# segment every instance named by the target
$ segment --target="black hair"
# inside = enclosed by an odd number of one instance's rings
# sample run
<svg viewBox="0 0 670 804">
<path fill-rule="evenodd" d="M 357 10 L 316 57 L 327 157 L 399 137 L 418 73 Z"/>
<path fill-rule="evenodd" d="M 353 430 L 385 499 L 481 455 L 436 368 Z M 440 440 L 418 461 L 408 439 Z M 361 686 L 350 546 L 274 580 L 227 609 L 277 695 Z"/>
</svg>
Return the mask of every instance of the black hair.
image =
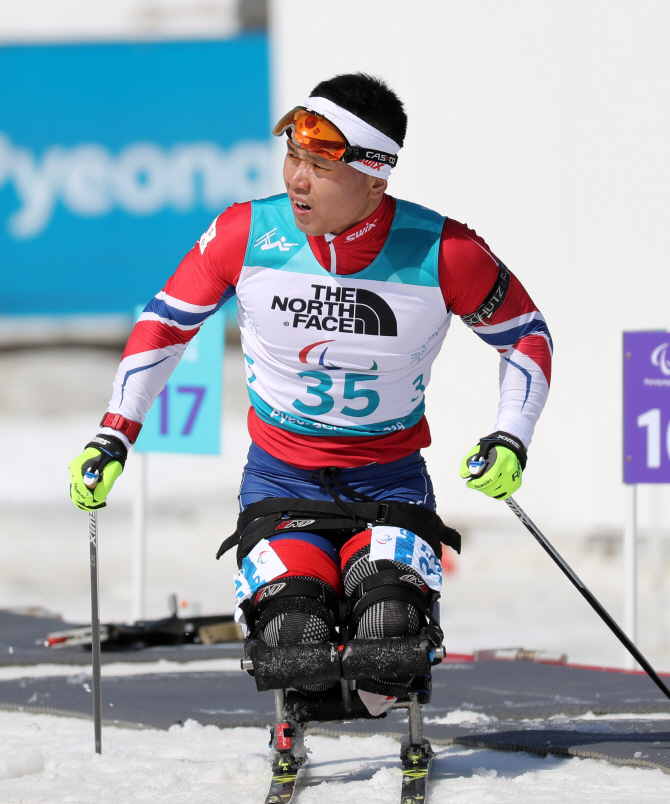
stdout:
<svg viewBox="0 0 670 804">
<path fill-rule="evenodd" d="M 311 97 L 322 97 L 335 103 L 363 120 L 402 146 L 405 138 L 407 126 L 407 118 L 402 101 L 398 97 L 381 78 L 359 72 L 350 74 L 342 74 L 317 84 L 311 92 Z"/>
</svg>

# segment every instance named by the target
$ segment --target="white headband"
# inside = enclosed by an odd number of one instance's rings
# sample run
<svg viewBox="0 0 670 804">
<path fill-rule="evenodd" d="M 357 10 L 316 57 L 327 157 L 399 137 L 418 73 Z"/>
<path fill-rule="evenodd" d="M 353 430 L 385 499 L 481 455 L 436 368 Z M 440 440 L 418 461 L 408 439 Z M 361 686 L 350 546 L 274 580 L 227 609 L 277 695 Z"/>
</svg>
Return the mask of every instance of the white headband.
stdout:
<svg viewBox="0 0 670 804">
<path fill-rule="evenodd" d="M 388 153 L 396 155 L 401 146 L 372 126 L 342 107 L 327 99 L 319 97 L 309 97 L 303 106 L 308 109 L 324 116 L 339 128 L 351 145 Z M 350 166 L 366 174 L 387 179 L 391 176 L 391 165 L 370 160 L 350 162 Z"/>
</svg>

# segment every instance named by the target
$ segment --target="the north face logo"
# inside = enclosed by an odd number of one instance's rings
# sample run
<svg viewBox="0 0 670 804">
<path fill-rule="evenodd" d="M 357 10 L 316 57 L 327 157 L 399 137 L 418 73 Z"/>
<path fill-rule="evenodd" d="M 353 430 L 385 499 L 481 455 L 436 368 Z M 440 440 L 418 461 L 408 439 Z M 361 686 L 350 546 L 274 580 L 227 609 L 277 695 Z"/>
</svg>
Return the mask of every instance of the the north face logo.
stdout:
<svg viewBox="0 0 670 804">
<path fill-rule="evenodd" d="M 293 313 L 291 324 L 294 328 L 313 329 L 321 331 L 386 336 L 397 336 L 397 322 L 394 312 L 386 301 L 380 296 L 366 289 L 360 288 L 334 287 L 323 285 L 311 285 L 314 291 L 313 298 L 309 299 L 274 296 L 270 309 Z"/>
</svg>

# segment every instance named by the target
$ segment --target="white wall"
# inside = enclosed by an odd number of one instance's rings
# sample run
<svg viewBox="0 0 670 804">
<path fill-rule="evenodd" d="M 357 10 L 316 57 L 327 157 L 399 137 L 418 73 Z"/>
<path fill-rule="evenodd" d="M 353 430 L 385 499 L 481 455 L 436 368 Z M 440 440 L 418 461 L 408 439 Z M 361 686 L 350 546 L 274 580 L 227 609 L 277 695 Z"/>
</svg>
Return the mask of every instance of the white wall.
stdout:
<svg viewBox="0 0 670 804">
<path fill-rule="evenodd" d="M 296 3 L 291 0 L 272 0 L 275 117 L 306 98 L 313 84 L 336 73 L 362 70 L 383 76 L 405 101 L 410 123 L 406 144 L 390 184 L 391 194 L 424 204 L 474 227 L 523 282 L 547 318 L 555 343 L 555 366 L 550 400 L 537 429 L 519 501 L 549 536 L 558 530 L 582 532 L 623 525 L 623 487 L 621 480 L 621 330 L 670 328 L 670 282 L 665 225 L 670 213 L 670 4 L 661 0 L 420 0 L 409 2 L 382 0 Z M 507 507 L 464 489 L 456 473 L 463 453 L 494 426 L 497 389 L 497 356 L 456 320 L 448 337 L 427 399 L 434 444 L 427 452 L 442 512 L 456 522 L 489 517 L 508 522 Z M 667 528 L 670 523 L 670 497 L 665 487 L 642 487 L 639 510 L 643 526 L 654 509 Z"/>
<path fill-rule="evenodd" d="M 105 41 L 218 38 L 235 35 L 240 29 L 237 8 L 238 0 L 0 0 L 0 44 L 48 42 Z"/>
</svg>

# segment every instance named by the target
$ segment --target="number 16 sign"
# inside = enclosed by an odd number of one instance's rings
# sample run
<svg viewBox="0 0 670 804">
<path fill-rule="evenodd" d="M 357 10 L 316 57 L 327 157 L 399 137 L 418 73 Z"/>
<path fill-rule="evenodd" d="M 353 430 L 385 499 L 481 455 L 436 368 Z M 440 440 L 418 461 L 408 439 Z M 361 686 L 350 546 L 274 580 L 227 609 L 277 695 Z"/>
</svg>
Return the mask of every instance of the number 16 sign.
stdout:
<svg viewBox="0 0 670 804">
<path fill-rule="evenodd" d="M 625 484 L 650 483 L 670 483 L 670 333 L 662 331 L 624 332 L 624 480 Z"/>
<path fill-rule="evenodd" d="M 224 335 L 224 315 L 222 309 L 203 324 L 200 330 L 188 345 L 179 363 L 148 413 L 141 433 L 134 449 L 139 452 L 162 452 L 216 455 L 220 453 L 220 434 L 222 398 Z"/>
</svg>

